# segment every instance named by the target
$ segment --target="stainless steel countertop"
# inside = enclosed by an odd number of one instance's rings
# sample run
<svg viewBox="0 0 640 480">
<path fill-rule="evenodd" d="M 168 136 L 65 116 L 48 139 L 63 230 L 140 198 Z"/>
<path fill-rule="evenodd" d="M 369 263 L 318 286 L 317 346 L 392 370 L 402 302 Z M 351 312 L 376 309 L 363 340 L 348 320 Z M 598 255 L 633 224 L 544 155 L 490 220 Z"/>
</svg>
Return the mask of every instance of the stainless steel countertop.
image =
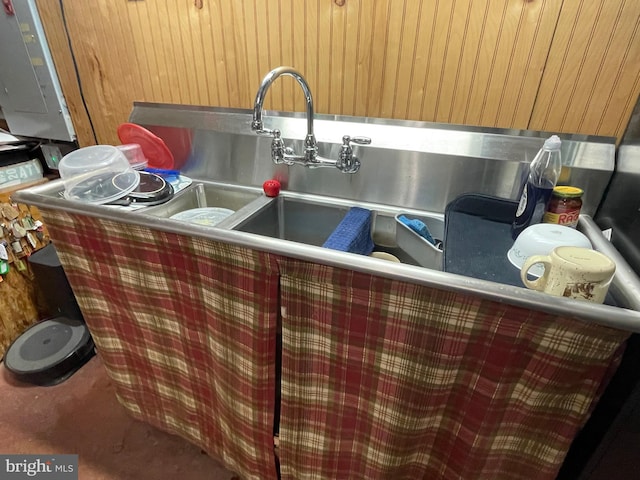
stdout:
<svg viewBox="0 0 640 480">
<path fill-rule="evenodd" d="M 382 269 L 379 260 L 373 258 L 228 229 L 187 224 L 169 219 L 146 215 L 139 210 L 130 212 L 108 206 L 84 204 L 70 201 L 60 197 L 59 193 L 64 187 L 62 181 L 57 181 L 19 191 L 14 196 L 15 201 L 36 206 L 46 210 L 58 210 L 136 225 L 142 225 L 155 230 L 204 238 L 308 261 L 352 270 L 430 287 L 463 293 L 530 309 L 582 320 L 632 332 L 640 333 L 640 281 L 626 261 L 604 237 L 590 216 L 581 215 L 579 228 L 590 238 L 595 249 L 605 253 L 617 263 L 617 270 L 611 289 L 617 300 L 628 308 L 622 308 L 551 296 L 543 293 L 526 289 L 405 264 L 385 262 Z"/>
</svg>

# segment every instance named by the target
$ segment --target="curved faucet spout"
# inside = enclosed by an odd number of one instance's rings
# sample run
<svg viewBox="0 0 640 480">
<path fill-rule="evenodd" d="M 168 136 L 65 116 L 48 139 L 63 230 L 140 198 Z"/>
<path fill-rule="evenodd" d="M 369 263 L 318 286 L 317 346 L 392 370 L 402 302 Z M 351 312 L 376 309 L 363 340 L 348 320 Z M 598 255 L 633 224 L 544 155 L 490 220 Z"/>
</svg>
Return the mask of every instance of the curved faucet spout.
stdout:
<svg viewBox="0 0 640 480">
<path fill-rule="evenodd" d="M 264 129 L 262 118 L 262 114 L 264 99 L 269 88 L 278 77 L 285 75 L 295 78 L 302 89 L 305 97 L 306 104 L 307 126 L 307 143 L 314 138 L 313 127 L 313 122 L 314 112 L 312 95 L 309 87 L 305 79 L 301 74 L 291 67 L 281 66 L 270 71 L 263 79 L 255 98 L 253 116 L 252 129 L 258 133 L 274 134 L 271 130 Z"/>
<path fill-rule="evenodd" d="M 344 136 L 339 161 L 318 156 L 318 148 L 313 129 L 314 112 L 312 95 L 309 86 L 301 74 L 291 67 L 281 66 L 270 71 L 263 79 L 256 95 L 251 129 L 258 134 L 272 135 L 271 157 L 274 164 L 301 165 L 311 168 L 324 167 L 335 167 L 345 173 L 356 173 L 360 166 L 360 162 L 353 154 L 351 143 L 366 144 L 371 142 L 369 138 Z M 279 129 L 265 129 L 262 118 L 263 104 L 267 91 L 276 79 L 284 75 L 294 77 L 302 89 L 306 100 L 307 132 L 304 144 L 304 155 L 296 154 L 292 148 L 286 146 Z"/>
</svg>

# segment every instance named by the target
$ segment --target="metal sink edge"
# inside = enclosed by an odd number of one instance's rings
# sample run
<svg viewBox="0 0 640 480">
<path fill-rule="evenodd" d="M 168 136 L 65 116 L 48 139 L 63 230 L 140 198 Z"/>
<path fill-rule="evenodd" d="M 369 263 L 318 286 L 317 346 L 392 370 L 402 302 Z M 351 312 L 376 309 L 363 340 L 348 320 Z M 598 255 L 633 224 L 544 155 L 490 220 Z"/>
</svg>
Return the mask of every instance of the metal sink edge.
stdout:
<svg viewBox="0 0 640 480">
<path fill-rule="evenodd" d="M 411 265 L 395 263 L 359 255 L 233 230 L 234 222 L 253 214 L 255 208 L 259 208 L 274 200 L 267 197 L 260 197 L 247 205 L 236 219 L 214 227 L 199 226 L 165 218 L 151 216 L 140 211 L 125 211 L 107 206 L 86 204 L 67 200 L 56 194 L 64 188 L 61 179 L 45 184 L 18 191 L 11 196 L 15 201 L 50 210 L 55 209 L 71 213 L 96 217 L 182 235 L 190 235 L 317 263 L 451 291 L 459 292 L 521 307 L 596 323 L 602 325 L 633 332 L 640 333 L 640 281 L 626 261 L 604 237 L 590 216 L 581 215 L 579 227 L 590 239 L 596 249 L 610 256 L 617 262 L 617 274 L 611 287 L 619 299 L 624 300 L 626 308 L 595 304 L 564 298 L 551 296 L 540 292 Z M 292 192 L 282 192 L 287 196 L 313 201 L 329 202 L 346 206 L 356 205 L 381 212 L 391 217 L 400 210 L 407 213 L 422 215 L 429 212 L 388 206 Z"/>
</svg>

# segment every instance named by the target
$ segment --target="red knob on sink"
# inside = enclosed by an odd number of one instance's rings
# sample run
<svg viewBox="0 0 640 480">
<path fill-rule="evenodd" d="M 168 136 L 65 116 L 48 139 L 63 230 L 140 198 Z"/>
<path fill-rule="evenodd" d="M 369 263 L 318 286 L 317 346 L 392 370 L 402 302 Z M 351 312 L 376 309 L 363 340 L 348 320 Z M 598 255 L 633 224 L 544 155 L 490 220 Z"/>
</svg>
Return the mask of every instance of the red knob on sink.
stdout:
<svg viewBox="0 0 640 480">
<path fill-rule="evenodd" d="M 280 181 L 273 179 L 267 180 L 263 183 L 263 189 L 267 197 L 275 197 L 279 194 L 281 187 Z"/>
</svg>

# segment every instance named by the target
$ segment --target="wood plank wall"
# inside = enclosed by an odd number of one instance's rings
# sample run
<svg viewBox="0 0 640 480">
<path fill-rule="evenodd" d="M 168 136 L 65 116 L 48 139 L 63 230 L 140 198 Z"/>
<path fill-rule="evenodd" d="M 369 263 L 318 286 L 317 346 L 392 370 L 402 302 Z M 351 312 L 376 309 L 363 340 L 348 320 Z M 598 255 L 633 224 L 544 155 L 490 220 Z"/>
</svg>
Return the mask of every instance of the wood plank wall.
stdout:
<svg viewBox="0 0 640 480">
<path fill-rule="evenodd" d="M 57 68 L 65 72 L 61 80 L 82 145 L 92 143 L 91 127 L 99 143 L 117 143 L 116 126 L 128 118 L 133 100 L 145 101 L 250 108 L 260 80 L 271 68 L 290 64 L 304 74 L 313 92 L 317 112 L 326 113 L 613 136 L 621 139 L 640 91 L 640 2 L 634 0 L 163 0 L 37 0 Z M 302 96 L 293 79 L 284 78 L 275 83 L 265 104 L 268 109 L 304 111 Z M 70 52 L 74 55 L 80 83 L 76 78 Z M 82 110 L 85 104 L 93 125 Z"/>
</svg>

